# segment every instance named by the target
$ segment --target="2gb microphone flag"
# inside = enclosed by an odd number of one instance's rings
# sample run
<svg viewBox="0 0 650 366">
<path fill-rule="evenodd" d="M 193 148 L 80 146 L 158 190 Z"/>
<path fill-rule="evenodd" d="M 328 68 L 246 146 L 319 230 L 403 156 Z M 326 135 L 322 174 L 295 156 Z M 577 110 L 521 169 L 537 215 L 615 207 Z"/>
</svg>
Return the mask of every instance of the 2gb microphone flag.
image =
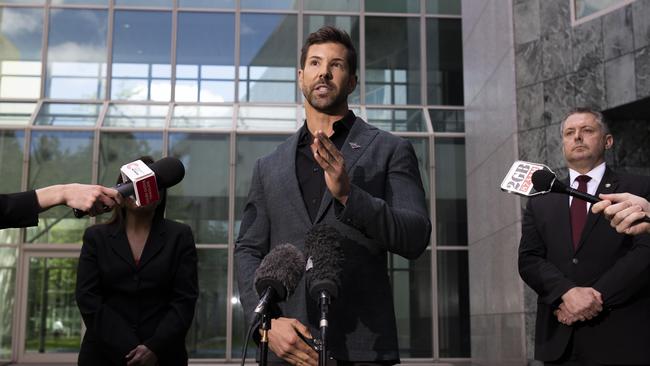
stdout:
<svg viewBox="0 0 650 366">
<path fill-rule="evenodd" d="M 532 176 L 535 171 L 543 169 L 551 171 L 548 167 L 542 164 L 528 162 L 519 160 L 514 162 L 509 171 L 503 180 L 500 186 L 501 190 L 511 193 L 526 196 L 533 196 L 539 194 L 533 190 Z"/>
<path fill-rule="evenodd" d="M 127 182 L 131 181 L 133 184 L 135 194 L 136 204 L 139 206 L 145 206 L 159 200 L 159 193 L 155 174 L 145 163 L 139 160 L 123 165 L 120 170 L 123 182 Z"/>
</svg>

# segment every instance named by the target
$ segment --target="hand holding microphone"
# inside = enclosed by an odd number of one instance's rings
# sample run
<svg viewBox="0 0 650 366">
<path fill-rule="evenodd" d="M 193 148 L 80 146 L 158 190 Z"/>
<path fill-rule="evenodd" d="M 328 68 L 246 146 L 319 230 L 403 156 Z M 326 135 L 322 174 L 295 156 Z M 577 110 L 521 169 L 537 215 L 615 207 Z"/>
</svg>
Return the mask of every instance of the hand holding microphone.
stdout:
<svg viewBox="0 0 650 366">
<path fill-rule="evenodd" d="M 613 194 L 601 194 L 600 196 L 603 200 L 593 205 L 591 209 L 594 214 L 601 213 L 610 221 L 611 226 L 615 228 L 617 232 L 632 235 L 636 235 L 646 233 L 650 233 L 650 202 L 643 198 L 629 193 L 615 193 Z"/>
</svg>

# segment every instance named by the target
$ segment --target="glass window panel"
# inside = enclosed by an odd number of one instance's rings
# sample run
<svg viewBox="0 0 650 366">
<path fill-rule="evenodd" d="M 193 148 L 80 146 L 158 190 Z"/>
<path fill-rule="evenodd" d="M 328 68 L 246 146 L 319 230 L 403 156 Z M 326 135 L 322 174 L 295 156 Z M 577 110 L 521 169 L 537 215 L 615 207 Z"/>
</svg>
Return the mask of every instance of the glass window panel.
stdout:
<svg viewBox="0 0 650 366">
<path fill-rule="evenodd" d="M 168 110 L 168 105 L 113 105 L 109 106 L 108 110 L 103 123 L 104 127 L 140 127 L 161 128 L 164 126 Z"/>
<path fill-rule="evenodd" d="M 29 124 L 32 114 L 37 103 L 10 103 L 0 103 L 0 125 L 25 125 Z"/>
<path fill-rule="evenodd" d="M 70 4 L 91 5 L 108 5 L 108 0 L 51 0 L 51 4 L 54 5 Z"/>
<path fill-rule="evenodd" d="M 235 68 L 234 63 L 235 19 L 234 14 L 185 12 L 180 12 L 178 18 L 177 61 L 177 69 L 175 95 L 175 101 L 194 102 L 234 102 Z"/>
<path fill-rule="evenodd" d="M 451 245 L 467 245 L 467 209 L 466 186 L 465 155 L 465 143 L 463 138 L 436 138 L 435 142 L 436 212 L 441 213 L 436 215 L 437 246 Z"/>
<path fill-rule="evenodd" d="M 419 19 L 413 18 L 368 17 L 366 21 L 366 104 L 417 104 L 421 103 L 420 88 L 420 42 Z"/>
<path fill-rule="evenodd" d="M 13 248 L 0 247 L 0 360 L 8 360 L 12 359 L 12 337 L 15 294 L 16 268 L 17 249 Z M 4 231 L 3 229 L 0 234 Z"/>
<path fill-rule="evenodd" d="M 29 162 L 29 170 L 28 189 L 34 189 L 56 184 L 73 182 L 80 183 L 91 183 L 93 147 L 93 131 L 83 132 L 38 130 L 32 132 Z M 46 243 L 81 243 L 83 231 L 89 222 L 88 218 L 77 219 L 73 216 L 70 208 L 63 206 L 59 206 L 43 212 L 39 216 L 38 227 L 27 228 L 27 242 Z"/>
<path fill-rule="evenodd" d="M 326 1 L 318 0 L 304 0 L 304 10 L 329 11 L 349 11 L 358 12 L 360 9 L 360 0 L 330 0 Z"/>
<path fill-rule="evenodd" d="M 56 103 L 44 103 L 37 116 L 34 123 L 36 125 L 65 126 L 95 126 L 102 107 L 102 104 L 78 104 Z"/>
<path fill-rule="evenodd" d="M 468 259 L 467 251 L 445 251 L 437 251 L 438 295 L 438 317 L 440 358 L 449 358 L 470 357 L 470 328 Z"/>
<path fill-rule="evenodd" d="M 576 19 L 579 19 L 609 8 L 615 8 L 624 4 L 628 3 L 630 1 L 618 0 L 575 0 L 575 13 Z"/>
<path fill-rule="evenodd" d="M 227 249 L 198 249 L 198 266 L 199 294 L 192 325 L 186 336 L 186 346 L 190 358 L 225 358 L 227 333 L 226 329 L 227 319 L 227 305 L 230 300 L 227 295 L 227 273 L 228 263 Z"/>
<path fill-rule="evenodd" d="M 88 99 L 103 99 L 106 80 L 106 41 L 108 25 L 107 11 L 101 10 L 59 9 L 52 9 L 50 13 L 50 27 L 48 45 L 48 67 L 46 83 L 46 95 L 53 98 Z"/>
<path fill-rule="evenodd" d="M 138 6 L 157 7 L 161 7 L 172 8 L 172 0 L 115 0 L 115 5 L 120 6 L 120 5 L 131 6 Z"/>
<path fill-rule="evenodd" d="M 241 14 L 241 43 L 239 76 L 241 81 L 239 85 L 239 101 L 272 102 L 295 102 L 296 98 L 297 16 L 293 15 L 265 14 Z"/>
<path fill-rule="evenodd" d="M 26 353 L 47 353 L 78 352 L 80 348 L 81 338 L 82 320 L 75 299 L 75 293 L 77 258 L 42 258 L 32 257 L 29 261 L 29 273 L 26 322 L 26 330 L 25 349 Z"/>
<path fill-rule="evenodd" d="M 271 1 L 265 0 L 241 0 L 241 8 L 244 9 L 297 9 L 298 0 L 275 0 Z"/>
<path fill-rule="evenodd" d="M 357 51 L 357 68 L 356 72 L 358 73 L 359 56 L 358 55 L 360 48 L 359 37 L 359 17 L 355 16 L 322 15 L 321 15 L 304 15 L 303 39 L 307 38 L 309 34 L 316 31 L 323 26 L 327 25 L 331 25 L 347 32 L 351 38 L 354 46 Z M 360 87 L 358 86 L 348 97 L 348 102 L 351 104 L 360 104 Z M 326 2 L 318 1 L 322 4 L 330 4 L 330 2 Z"/>
<path fill-rule="evenodd" d="M 461 0 L 426 0 L 426 7 L 427 13 L 432 14 L 457 15 L 461 14 Z"/>
<path fill-rule="evenodd" d="M 392 132 L 426 132 L 426 122 L 420 109 L 374 109 L 368 108 L 367 110 L 368 122 L 377 127 Z"/>
<path fill-rule="evenodd" d="M 45 0 L 2 0 L 1 2 L 3 3 L 14 4 L 44 4 Z"/>
<path fill-rule="evenodd" d="M 290 135 L 269 135 L 265 136 L 253 135 L 240 135 L 237 139 L 236 171 L 235 198 L 235 216 L 236 220 L 235 227 L 235 237 L 238 237 L 239 228 L 243 211 L 249 192 L 254 166 L 257 159 L 272 152 L 278 145 L 287 139 Z"/>
<path fill-rule="evenodd" d="M 144 100 L 169 101 L 171 94 L 170 73 L 171 47 L 171 12 L 115 11 L 115 18 L 113 40 L 113 57 L 111 89 L 111 99 L 126 100 Z M 145 0 L 148 4 L 150 0 Z"/>
<path fill-rule="evenodd" d="M 365 2 L 365 12 L 374 12 L 397 13 L 418 13 L 420 0 L 402 0 L 398 1 L 392 0 L 371 0 Z"/>
<path fill-rule="evenodd" d="M 464 110 L 441 110 L 429 109 L 429 113 L 433 127 L 434 132 L 464 132 Z"/>
<path fill-rule="evenodd" d="M 232 129 L 233 107 L 229 106 L 176 106 L 174 109 L 174 113 L 171 122 L 171 127 L 188 128 L 215 128 Z"/>
<path fill-rule="evenodd" d="M 428 105 L 463 105 L 463 79 L 461 19 L 427 19 L 427 75 Z"/>
<path fill-rule="evenodd" d="M 179 0 L 179 7 L 184 8 L 182 7 L 193 8 L 212 8 L 233 9 L 235 6 L 235 0 Z"/>
<path fill-rule="evenodd" d="M 162 132 L 102 132 L 100 139 L 99 164 L 99 169 L 98 184 L 110 187 L 115 185 L 120 174 L 120 169 L 122 165 L 133 161 L 142 156 L 148 155 L 157 160 L 162 157 Z"/>
<path fill-rule="evenodd" d="M 0 7 L 0 98 L 36 98 L 40 97 L 41 54 L 43 27 L 43 9 Z"/>
<path fill-rule="evenodd" d="M 430 250 L 426 250 L 417 260 L 409 260 L 394 254 L 389 255 L 388 271 L 391 280 L 397 325 L 400 356 L 408 358 L 425 357 L 432 357 L 432 306 L 431 261 Z"/>
<path fill-rule="evenodd" d="M 296 116 L 297 110 L 295 107 L 282 107 L 248 106 L 240 106 L 237 122 L 237 129 L 242 130 L 283 130 L 294 131 L 298 129 Z"/>
<path fill-rule="evenodd" d="M 230 142 L 229 135 L 186 133 L 171 133 L 169 143 L 169 155 L 180 159 L 184 163 L 186 173 L 184 179 L 168 191 L 167 217 L 184 222 L 192 227 L 196 243 L 224 244 L 228 243 L 228 222 L 229 192 Z"/>
<path fill-rule="evenodd" d="M 0 178 L 0 192 L 4 193 L 17 192 L 21 190 L 21 184 L 23 168 L 24 134 L 24 130 L 0 130 Z M 0 243 L 17 243 L 20 239 L 20 229 L 4 229 L 0 231 Z M 0 337 L 0 354 L 1 352 L 3 341 Z M 2 300 L 0 300 L 0 308 L 2 305 Z"/>
</svg>

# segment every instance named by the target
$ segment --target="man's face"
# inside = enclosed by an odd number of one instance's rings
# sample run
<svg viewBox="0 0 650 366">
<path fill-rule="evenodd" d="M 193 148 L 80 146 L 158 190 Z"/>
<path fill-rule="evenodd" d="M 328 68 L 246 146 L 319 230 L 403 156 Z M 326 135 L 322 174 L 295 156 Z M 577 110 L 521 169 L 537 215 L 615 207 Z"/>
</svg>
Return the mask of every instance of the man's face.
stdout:
<svg viewBox="0 0 650 366">
<path fill-rule="evenodd" d="M 592 169 L 604 161 L 604 151 L 612 146 L 613 142 L 613 138 L 611 134 L 606 134 L 601 126 L 596 120 L 595 116 L 589 113 L 577 113 L 569 116 L 565 121 L 562 133 L 563 151 L 568 167 L 581 172 L 585 173 Z"/>
<path fill-rule="evenodd" d="M 307 52 L 304 69 L 299 70 L 299 85 L 308 103 L 315 109 L 322 112 L 337 112 L 342 107 L 347 105 L 347 96 L 356 88 L 356 78 L 348 68 L 346 47 L 341 44 L 337 43 L 324 43 L 311 45 Z"/>
</svg>

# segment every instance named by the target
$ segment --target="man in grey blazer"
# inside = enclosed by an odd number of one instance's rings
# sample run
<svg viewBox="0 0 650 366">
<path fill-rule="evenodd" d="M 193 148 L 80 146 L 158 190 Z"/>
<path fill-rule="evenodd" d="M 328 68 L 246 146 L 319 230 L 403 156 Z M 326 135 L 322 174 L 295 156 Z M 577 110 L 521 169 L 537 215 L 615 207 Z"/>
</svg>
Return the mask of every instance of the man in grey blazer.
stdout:
<svg viewBox="0 0 650 366">
<path fill-rule="evenodd" d="M 393 302 L 387 270 L 387 257 L 389 252 L 411 259 L 417 258 L 425 249 L 430 239 L 431 227 L 426 207 L 425 196 L 414 150 L 409 142 L 367 124 L 348 109 L 347 97 L 356 87 L 356 52 L 347 33 L 332 27 L 324 27 L 309 35 L 302 49 L 299 82 L 305 98 L 306 123 L 297 132 L 270 154 L 257 161 L 235 251 L 236 268 L 242 305 L 249 321 L 258 299 L 253 282 L 255 271 L 266 254 L 277 245 L 289 242 L 303 251 L 305 234 L 316 223 L 326 223 L 337 229 L 344 237 L 342 245 L 345 258 L 339 296 L 330 306 L 328 344 L 332 357 L 341 365 L 391 365 L 399 362 L 396 327 Z M 279 317 L 273 320 L 269 338 L 269 349 L 281 359 L 270 356 L 268 360 L 296 365 L 317 365 L 318 355 L 298 337 L 298 333 L 309 338 L 318 331 L 319 312 L 317 304 L 309 297 L 303 280 L 289 300 L 279 306 Z"/>
</svg>

